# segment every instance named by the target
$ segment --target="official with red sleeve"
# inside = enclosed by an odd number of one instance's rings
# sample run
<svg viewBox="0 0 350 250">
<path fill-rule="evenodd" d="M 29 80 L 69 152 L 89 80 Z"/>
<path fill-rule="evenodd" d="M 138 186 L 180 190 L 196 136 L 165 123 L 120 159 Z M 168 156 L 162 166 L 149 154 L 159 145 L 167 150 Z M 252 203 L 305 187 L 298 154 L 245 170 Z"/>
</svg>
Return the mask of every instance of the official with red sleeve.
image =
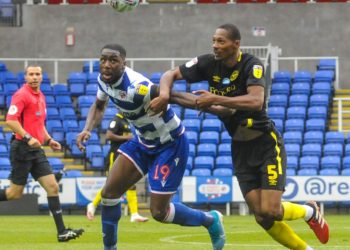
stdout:
<svg viewBox="0 0 350 250">
<path fill-rule="evenodd" d="M 53 216 L 56 225 L 58 241 L 62 242 L 77 238 L 85 231 L 82 229 L 74 229 L 66 228 L 63 221 L 61 207 L 59 199 L 59 189 L 50 165 L 43 149 L 42 145 L 46 143 L 54 150 L 61 150 L 61 145 L 51 137 L 45 127 L 46 111 L 46 106 L 45 97 L 40 90 L 40 85 L 42 81 L 42 69 L 38 66 L 30 66 L 26 68 L 25 76 L 26 83 L 13 95 L 11 103 L 6 119 L 6 123 L 12 130 L 15 134 L 15 139 L 11 142 L 10 157 L 11 165 L 10 184 L 9 188 L 0 190 L 0 201 L 19 199 L 22 195 L 30 172 L 32 176 L 44 188 L 47 194 L 48 202 L 48 206 Z"/>
</svg>

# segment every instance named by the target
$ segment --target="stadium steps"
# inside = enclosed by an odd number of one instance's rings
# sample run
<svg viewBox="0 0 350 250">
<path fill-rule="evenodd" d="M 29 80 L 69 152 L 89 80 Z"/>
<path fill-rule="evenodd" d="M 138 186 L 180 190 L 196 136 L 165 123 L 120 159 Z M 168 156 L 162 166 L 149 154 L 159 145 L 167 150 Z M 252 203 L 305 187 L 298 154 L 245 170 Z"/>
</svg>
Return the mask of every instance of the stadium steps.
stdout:
<svg viewBox="0 0 350 250">
<path fill-rule="evenodd" d="M 333 101 L 332 110 L 332 112 L 330 116 L 329 125 L 329 130 L 333 131 L 337 131 L 338 129 L 338 103 L 337 101 Z M 342 114 L 343 118 L 342 124 L 343 128 L 343 130 L 350 130 L 350 108 L 350 101 L 343 101 L 342 104 L 342 109 L 345 111 L 349 112 L 349 113 L 346 113 Z M 335 98 L 340 97 L 345 97 L 350 99 L 350 89 L 339 89 L 335 91 Z"/>
</svg>

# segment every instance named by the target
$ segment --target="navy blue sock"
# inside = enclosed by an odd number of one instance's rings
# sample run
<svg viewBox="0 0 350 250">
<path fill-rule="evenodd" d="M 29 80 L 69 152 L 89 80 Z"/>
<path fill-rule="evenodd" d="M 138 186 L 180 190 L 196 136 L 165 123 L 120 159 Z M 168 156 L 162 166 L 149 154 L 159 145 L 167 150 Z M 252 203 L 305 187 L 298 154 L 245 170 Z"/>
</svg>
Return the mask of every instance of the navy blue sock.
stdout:
<svg viewBox="0 0 350 250">
<path fill-rule="evenodd" d="M 101 215 L 102 219 L 102 229 L 104 237 L 103 238 L 104 245 L 108 247 L 111 246 L 115 246 L 117 242 L 117 238 L 118 222 L 121 216 L 121 204 L 119 203 L 116 205 L 112 206 L 108 206 L 102 205 L 102 211 Z"/>
<path fill-rule="evenodd" d="M 180 203 L 173 203 L 175 210 L 176 211 L 170 211 L 170 213 L 174 212 L 174 217 L 172 223 L 177 224 L 184 226 L 204 226 L 207 228 L 211 225 L 213 221 L 213 217 L 209 214 L 199 210 L 193 209 L 184 205 Z M 172 209 L 171 206 L 170 204 L 170 209 Z"/>
</svg>

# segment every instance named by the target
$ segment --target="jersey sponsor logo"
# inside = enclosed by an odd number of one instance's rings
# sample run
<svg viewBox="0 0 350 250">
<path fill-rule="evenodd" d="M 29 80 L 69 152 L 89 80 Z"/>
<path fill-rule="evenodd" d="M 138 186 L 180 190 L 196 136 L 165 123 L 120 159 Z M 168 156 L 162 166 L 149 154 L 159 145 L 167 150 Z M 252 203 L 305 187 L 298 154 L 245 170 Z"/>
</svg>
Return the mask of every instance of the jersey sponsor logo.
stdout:
<svg viewBox="0 0 350 250">
<path fill-rule="evenodd" d="M 263 69 L 261 65 L 254 65 L 253 68 L 253 76 L 258 79 L 259 79 L 261 78 L 263 73 Z"/>
<path fill-rule="evenodd" d="M 230 81 L 235 81 L 237 78 L 239 74 L 239 72 L 240 71 L 237 70 L 233 71 L 233 72 L 230 77 Z"/>
<path fill-rule="evenodd" d="M 209 89 L 211 93 L 218 95 L 224 96 L 233 91 L 236 90 L 236 86 L 234 85 L 230 85 L 232 86 L 229 86 L 223 89 L 219 89 L 221 90 L 214 88 L 216 87 L 210 87 Z"/>
<path fill-rule="evenodd" d="M 216 76 L 214 75 L 212 79 L 214 83 L 215 82 L 219 83 L 221 81 L 221 77 L 220 76 Z"/>
<path fill-rule="evenodd" d="M 189 68 L 198 63 L 198 58 L 196 58 L 198 57 L 194 58 L 189 61 L 184 65 L 188 68 Z"/>
<path fill-rule="evenodd" d="M 9 116 L 10 115 L 13 115 L 17 113 L 18 111 L 18 109 L 16 105 L 11 105 L 8 111 Z"/>
<path fill-rule="evenodd" d="M 113 121 L 111 122 L 109 127 L 111 128 L 115 128 L 116 124 L 116 121 Z"/>
<path fill-rule="evenodd" d="M 224 78 L 222 82 L 223 85 L 227 85 L 230 84 L 230 79 L 226 78 Z"/>
<path fill-rule="evenodd" d="M 136 91 L 137 94 L 145 96 L 148 92 L 149 90 L 148 86 L 142 85 L 141 84 L 137 86 Z"/>
</svg>

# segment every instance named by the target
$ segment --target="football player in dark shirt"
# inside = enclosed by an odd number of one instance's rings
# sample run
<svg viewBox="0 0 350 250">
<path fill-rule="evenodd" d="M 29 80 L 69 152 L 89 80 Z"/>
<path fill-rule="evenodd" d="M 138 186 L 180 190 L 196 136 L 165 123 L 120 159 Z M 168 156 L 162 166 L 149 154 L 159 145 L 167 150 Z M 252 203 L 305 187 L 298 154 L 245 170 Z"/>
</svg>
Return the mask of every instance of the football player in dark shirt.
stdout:
<svg viewBox="0 0 350 250">
<path fill-rule="evenodd" d="M 266 83 L 264 75 L 264 66 L 258 58 L 250 54 L 244 53 L 240 50 L 240 43 L 241 37 L 238 28 L 232 24 L 224 24 L 217 28 L 212 39 L 213 54 L 207 54 L 199 56 L 186 63 L 164 73 L 160 81 L 160 91 L 159 96 L 151 101 L 150 108 L 154 113 L 159 113 L 165 110 L 169 101 L 177 103 L 186 107 L 194 108 L 204 111 L 215 105 L 237 110 L 229 116 L 219 117 L 222 121 L 232 138 L 231 150 L 237 178 L 243 195 L 250 209 L 254 213 L 257 223 L 262 226 L 271 237 L 281 244 L 291 249 L 312 249 L 283 221 L 304 218 L 322 244 L 329 240 L 329 232 L 328 225 L 320 212 L 316 202 L 312 201 L 308 202 L 304 205 L 280 201 L 285 188 L 286 170 L 286 154 L 282 138 L 271 119 L 267 116 L 266 107 Z M 178 97 L 180 101 L 174 101 L 173 92 L 170 96 L 172 86 L 175 80 L 185 79 L 189 83 L 208 81 L 210 91 L 204 90 L 195 91 L 196 97 L 192 104 L 186 100 L 186 94 Z"/>
</svg>

